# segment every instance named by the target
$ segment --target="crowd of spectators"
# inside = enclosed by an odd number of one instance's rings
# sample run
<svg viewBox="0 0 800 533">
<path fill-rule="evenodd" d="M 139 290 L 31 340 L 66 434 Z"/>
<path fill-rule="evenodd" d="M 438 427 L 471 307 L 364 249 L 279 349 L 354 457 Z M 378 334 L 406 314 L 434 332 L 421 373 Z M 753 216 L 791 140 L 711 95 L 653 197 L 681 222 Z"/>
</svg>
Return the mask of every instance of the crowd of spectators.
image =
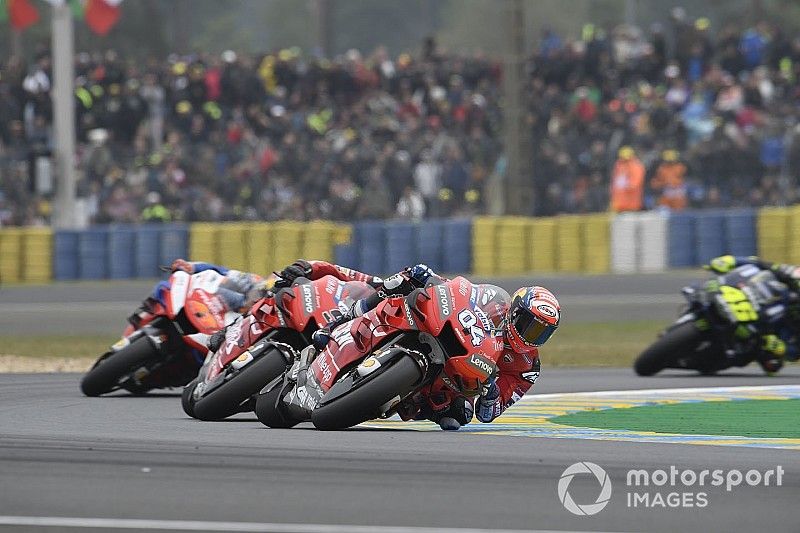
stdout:
<svg viewBox="0 0 800 533">
<path fill-rule="evenodd" d="M 422 218 L 487 213 L 490 186 L 503 178 L 507 166 L 502 147 L 501 61 L 479 54 L 467 56 L 444 52 L 428 39 L 417 53 L 391 57 L 381 48 L 366 57 L 354 50 L 334 59 L 308 58 L 295 48 L 258 56 L 236 54 L 177 56 L 143 62 L 128 61 L 112 52 L 78 55 L 75 62 L 79 185 L 82 210 L 90 222 L 233 220 Z M 714 27 L 708 19 L 689 20 L 679 7 L 664 25 L 654 25 L 647 31 L 624 25 L 607 31 L 587 25 L 580 39 L 568 40 L 546 30 L 527 62 L 525 121 L 530 131 L 531 168 L 537 195 L 530 212 L 540 215 L 620 209 L 776 205 L 800 202 L 800 37 L 790 38 L 779 27 L 762 22 L 750 28 Z M 51 65 L 45 50 L 28 66 L 13 58 L 0 65 L 0 225 L 48 223 L 53 195 L 45 158 L 52 146 Z M 615 202 L 612 192 L 625 167 L 642 174 L 640 203 Z"/>
</svg>

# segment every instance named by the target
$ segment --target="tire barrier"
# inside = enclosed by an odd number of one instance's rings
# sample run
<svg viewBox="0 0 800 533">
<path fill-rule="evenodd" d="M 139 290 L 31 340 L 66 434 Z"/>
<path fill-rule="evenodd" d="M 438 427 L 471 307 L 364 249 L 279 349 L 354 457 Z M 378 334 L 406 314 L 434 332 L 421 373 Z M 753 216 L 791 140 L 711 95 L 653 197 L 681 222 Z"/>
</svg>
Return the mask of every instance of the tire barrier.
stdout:
<svg viewBox="0 0 800 533">
<path fill-rule="evenodd" d="M 264 274 L 281 268 L 299 258 L 328 260 L 366 272 L 383 276 L 420 261 L 445 274 L 472 273 L 483 276 L 516 275 L 532 272 L 599 273 L 657 272 L 670 268 L 694 268 L 723 253 L 744 256 L 757 254 L 768 260 L 800 264 L 800 207 L 665 212 L 660 211 L 614 214 L 563 215 L 551 217 L 499 217 L 481 216 L 459 219 L 435 219 L 418 222 L 396 221 L 363 221 L 351 225 L 325 221 L 118 225 L 96 226 L 80 231 L 39 228 L 0 228 L 0 283 L 43 283 L 52 280 L 153 278 L 163 275 L 158 268 L 182 257 Z"/>
</svg>

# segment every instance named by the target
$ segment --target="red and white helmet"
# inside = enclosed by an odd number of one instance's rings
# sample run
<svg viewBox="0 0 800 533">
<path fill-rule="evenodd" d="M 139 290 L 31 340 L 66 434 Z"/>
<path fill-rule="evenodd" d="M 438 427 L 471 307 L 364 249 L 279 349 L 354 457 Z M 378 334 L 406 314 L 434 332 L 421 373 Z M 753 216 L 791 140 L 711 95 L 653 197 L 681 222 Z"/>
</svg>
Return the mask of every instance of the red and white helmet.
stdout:
<svg viewBox="0 0 800 533">
<path fill-rule="evenodd" d="M 560 304 L 554 295 L 546 288 L 538 286 L 520 288 L 513 294 L 506 321 L 506 336 L 512 349 L 517 352 L 530 352 L 533 348 L 543 345 L 552 335 L 556 330 L 559 324 L 561 315 Z"/>
</svg>

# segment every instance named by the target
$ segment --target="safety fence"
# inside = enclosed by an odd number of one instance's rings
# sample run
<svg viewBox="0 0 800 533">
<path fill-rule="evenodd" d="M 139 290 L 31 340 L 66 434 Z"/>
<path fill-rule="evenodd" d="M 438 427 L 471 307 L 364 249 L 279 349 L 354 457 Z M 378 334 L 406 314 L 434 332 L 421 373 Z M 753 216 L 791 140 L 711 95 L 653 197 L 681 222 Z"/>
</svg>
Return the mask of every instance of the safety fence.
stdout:
<svg viewBox="0 0 800 533">
<path fill-rule="evenodd" d="M 0 283 L 111 279 L 152 278 L 160 276 L 159 268 L 180 257 L 223 264 L 233 268 L 262 273 L 277 270 L 301 257 L 328 260 L 370 273 L 386 274 L 421 261 L 444 273 L 472 273 L 485 276 L 522 274 L 529 272 L 600 273 L 654 272 L 701 265 L 719 254 L 760 255 L 771 260 L 800 263 L 800 206 L 781 208 L 626 213 L 621 215 L 597 214 L 544 217 L 484 217 L 432 220 L 420 222 L 379 221 L 342 224 L 325 221 L 256 223 L 212 223 L 96 226 L 80 231 L 53 231 L 48 228 L 13 228 L 0 230 Z"/>
</svg>

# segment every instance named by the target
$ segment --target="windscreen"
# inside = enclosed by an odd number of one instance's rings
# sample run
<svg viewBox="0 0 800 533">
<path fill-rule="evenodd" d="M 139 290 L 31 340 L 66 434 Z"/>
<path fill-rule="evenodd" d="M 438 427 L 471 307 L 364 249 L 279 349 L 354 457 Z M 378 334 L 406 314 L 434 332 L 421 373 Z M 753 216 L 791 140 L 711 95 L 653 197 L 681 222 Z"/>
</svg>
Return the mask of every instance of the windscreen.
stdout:
<svg viewBox="0 0 800 533">
<path fill-rule="evenodd" d="M 501 328 L 507 311 L 511 302 L 511 298 L 508 292 L 504 289 L 498 286 L 490 284 L 481 284 L 473 286 L 475 293 L 471 298 L 476 307 L 485 313 L 492 325 L 492 327 L 497 329 Z"/>
</svg>

